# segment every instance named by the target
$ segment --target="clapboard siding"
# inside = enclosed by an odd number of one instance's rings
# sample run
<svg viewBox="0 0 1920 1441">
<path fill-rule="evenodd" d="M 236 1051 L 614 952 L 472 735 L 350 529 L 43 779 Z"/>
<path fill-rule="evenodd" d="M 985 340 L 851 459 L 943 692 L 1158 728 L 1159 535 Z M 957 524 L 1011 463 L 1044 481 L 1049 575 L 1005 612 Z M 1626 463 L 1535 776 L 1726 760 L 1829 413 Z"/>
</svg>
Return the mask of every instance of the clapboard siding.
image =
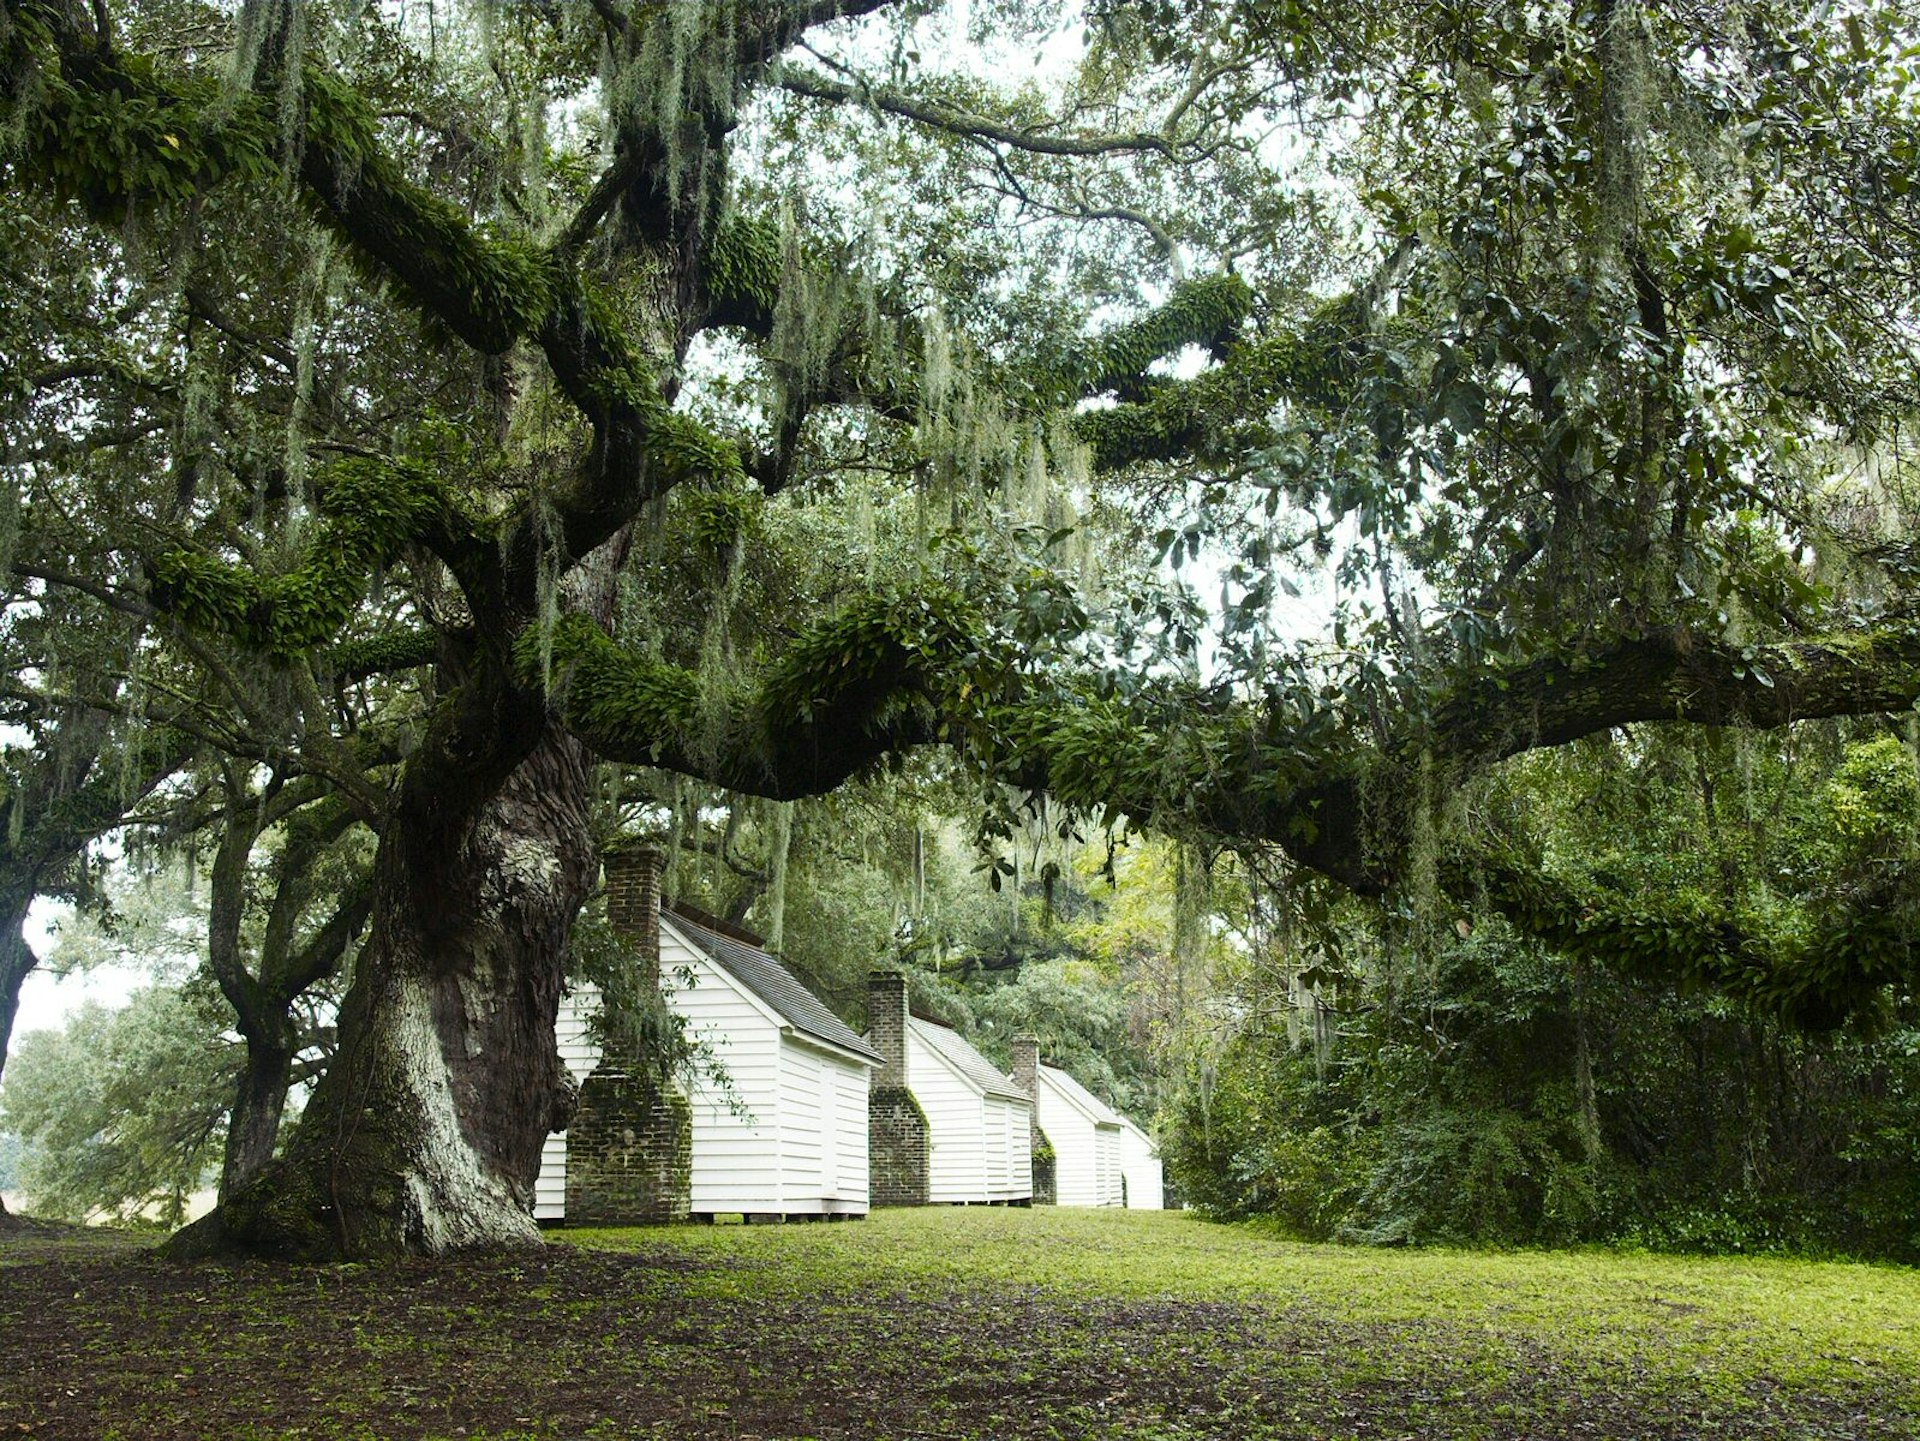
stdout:
<svg viewBox="0 0 1920 1441">
<path fill-rule="evenodd" d="M 686 1087 L 693 1117 L 693 1159 L 690 1208 L 695 1215 L 728 1212 L 779 1212 L 787 1199 L 780 1183 L 780 1160 L 787 1142 L 779 1099 L 780 1046 L 777 1024 L 754 998 L 742 994 L 716 963 L 686 943 L 667 919 L 661 928 L 662 974 L 670 979 L 669 1004 L 687 1023 L 688 1039 L 707 1049 L 722 1076 L 699 1072 Z"/>
<path fill-rule="evenodd" d="M 981 1121 L 985 1187 L 989 1200 L 1003 1200 L 1007 1197 L 1009 1177 L 1009 1131 L 1006 1122 L 1006 1102 L 989 1096 L 983 1101 Z"/>
<path fill-rule="evenodd" d="M 599 991 L 591 982 L 578 982 L 562 997 L 555 1022 L 557 1052 L 576 1083 L 583 1081 L 598 1062 L 599 1050 L 586 1036 L 587 1019 L 599 1001 Z M 540 1171 L 536 1179 L 534 1216 L 538 1220 L 559 1221 L 565 1217 L 564 1199 L 567 1156 L 567 1133 L 549 1133 L 543 1144 Z"/>
<path fill-rule="evenodd" d="M 586 1008 L 564 1008 L 556 1022 L 556 1042 L 561 1058 L 576 1081 L 585 1079 L 597 1062 L 598 1050 L 587 1035 Z M 584 998 L 590 1003 L 597 1003 L 598 991 L 589 983 L 582 983 Z"/>
<path fill-rule="evenodd" d="M 932 1033 L 941 1045 L 930 1044 L 926 1035 L 934 1024 L 914 1016 L 905 1031 L 907 1083 L 925 1115 L 929 1131 L 928 1202 L 935 1204 L 975 1204 L 1029 1199 L 1031 1192 L 1030 1136 L 1032 1107 L 1023 1097 L 994 1095 L 982 1089 L 980 1079 L 955 1065 L 955 1056 L 990 1079 L 997 1073 L 961 1039 L 943 1030 Z M 1010 1091 L 1011 1082 L 1001 1078 Z"/>
<path fill-rule="evenodd" d="M 583 1081 L 597 1063 L 598 1051 L 586 1035 L 586 1018 L 598 1000 L 597 988 L 582 982 L 575 995 L 564 998 L 556 1022 L 556 1044 L 561 1059 L 576 1082 Z M 543 1146 L 541 1170 L 536 1181 L 535 1218 L 545 1220 L 558 1220 L 564 1217 L 564 1194 L 567 1138 L 565 1133 L 548 1134 Z"/>
<path fill-rule="evenodd" d="M 1098 1204 L 1097 1165 L 1094 1128 L 1091 1122 L 1071 1114 L 1055 1115 L 1056 1108 L 1046 1105 L 1043 1092 L 1039 1125 L 1053 1144 L 1056 1155 L 1056 1201 L 1059 1206 L 1093 1206 Z"/>
<path fill-rule="evenodd" d="M 1100 1206 L 1119 1206 L 1123 1204 L 1122 1178 L 1120 1159 L 1120 1129 L 1118 1125 L 1103 1125 L 1096 1127 L 1096 1182 Z"/>
<path fill-rule="evenodd" d="M 552 1133 L 547 1136 L 543 1144 L 540 1172 L 536 1180 L 534 1215 L 537 1220 L 559 1221 L 565 1216 L 564 1195 L 566 1158 L 566 1133 Z"/>
<path fill-rule="evenodd" d="M 986 1180 L 989 1199 L 995 1201 L 1022 1201 L 1031 1197 L 1031 1103 L 990 1096 L 985 1102 L 983 1126 L 987 1164 Z"/>
<path fill-rule="evenodd" d="M 860 1071 L 837 1077 L 838 1103 L 834 1119 L 837 1135 L 837 1191 L 840 1204 L 837 1208 L 864 1214 L 868 1205 L 870 1177 L 869 1137 L 867 1107 L 869 1077 Z"/>
<path fill-rule="evenodd" d="M 823 1192 L 821 1131 L 818 1062 L 797 1045 L 787 1044 L 780 1051 L 779 1097 L 781 1126 L 780 1179 L 782 1194 L 806 1210 L 817 1210 Z"/>
</svg>

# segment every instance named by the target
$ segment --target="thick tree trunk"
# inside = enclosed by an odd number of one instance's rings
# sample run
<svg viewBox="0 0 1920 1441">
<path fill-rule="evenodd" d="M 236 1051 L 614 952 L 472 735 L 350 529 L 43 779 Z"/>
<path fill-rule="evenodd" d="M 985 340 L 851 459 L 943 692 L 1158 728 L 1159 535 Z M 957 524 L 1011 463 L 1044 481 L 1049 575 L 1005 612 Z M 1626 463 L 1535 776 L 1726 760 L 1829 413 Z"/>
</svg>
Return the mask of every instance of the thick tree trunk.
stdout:
<svg viewBox="0 0 1920 1441">
<path fill-rule="evenodd" d="M 0 1077 L 4 1076 L 5 1063 L 18 1010 L 19 995 L 26 978 L 38 966 L 38 957 L 24 939 L 24 925 L 31 898 L 30 892 L 26 897 L 8 896 L 0 899 Z M 6 1216 L 5 1200 L 0 1200 L 0 1216 Z"/>
<path fill-rule="evenodd" d="M 17 1013 L 20 992 L 27 977 L 38 966 L 38 957 L 24 939 L 24 926 L 31 894 L 23 899 L 11 896 L 0 896 L 0 1076 L 4 1075 L 5 1062 Z"/>
<path fill-rule="evenodd" d="M 27 908 L 24 902 L 16 903 L 11 898 L 0 902 L 0 1076 L 4 1075 L 5 1062 L 18 1009 L 19 993 L 28 974 L 37 966 L 38 958 L 24 938 L 23 929 Z M 0 1216 L 6 1216 L 5 1200 L 0 1200 Z"/>
<path fill-rule="evenodd" d="M 373 927 L 342 1009 L 340 1050 L 283 1156 L 225 1199 L 212 1218 L 177 1238 L 177 1254 L 213 1249 L 306 1259 L 442 1253 L 540 1244 L 530 1210 L 543 1140 L 570 1112 L 574 1088 L 555 1048 L 554 1023 L 563 986 L 565 938 L 592 881 L 594 855 L 588 823 L 589 760 L 583 747 L 551 726 L 490 799 L 468 806 L 459 795 L 424 793 L 448 783 L 439 767 L 415 767 L 376 860 Z"/>
</svg>

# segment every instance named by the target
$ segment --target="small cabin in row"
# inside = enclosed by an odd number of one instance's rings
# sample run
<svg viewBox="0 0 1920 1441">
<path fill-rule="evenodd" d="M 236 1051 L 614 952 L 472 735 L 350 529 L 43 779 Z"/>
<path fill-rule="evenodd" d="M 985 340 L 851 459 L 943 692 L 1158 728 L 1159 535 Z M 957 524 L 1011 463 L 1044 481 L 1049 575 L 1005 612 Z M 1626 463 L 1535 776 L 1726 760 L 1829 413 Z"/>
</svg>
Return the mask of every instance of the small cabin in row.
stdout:
<svg viewBox="0 0 1920 1441">
<path fill-rule="evenodd" d="M 1062 1206 L 1109 1206 L 1156 1210 L 1164 1208 L 1163 1172 L 1156 1145 L 1142 1128 L 1114 1110 L 1063 1069 L 1040 1061 L 1038 1040 L 1024 1035 L 1013 1040 L 1014 1080 L 1034 1096 L 1038 1147 L 1043 1139 L 1052 1152 L 1051 1201 Z"/>
<path fill-rule="evenodd" d="M 1149 1210 L 1165 1209 L 1164 1168 L 1157 1144 L 1138 1124 L 1121 1114 L 1120 1158 L 1124 1203 L 1126 1209 Z"/>
<path fill-rule="evenodd" d="M 874 1075 L 868 1120 L 876 1206 L 930 1204 L 1030 1204 L 1033 1195 L 1031 1143 L 1034 1104 L 1029 1096 L 954 1029 L 910 1010 L 905 975 L 895 971 L 874 971 L 869 978 L 869 1039 L 884 1060 Z"/>
<path fill-rule="evenodd" d="M 568 1131 L 548 1137 L 536 1191 L 536 1219 L 587 1222 L 704 1218 L 727 1212 L 759 1217 L 864 1215 L 868 1208 L 867 1092 L 881 1056 L 835 1016 L 750 934 L 690 907 L 661 906 L 659 852 L 635 849 L 607 858 L 608 916 L 653 975 L 673 978 L 664 991 L 668 1005 L 718 1065 L 719 1078 L 702 1072 L 688 1084 L 661 1083 L 591 1044 L 585 1023 L 600 999 L 591 986 L 580 986 L 563 1001 L 557 1024 L 561 1055 L 581 1084 L 580 1106 Z"/>
</svg>

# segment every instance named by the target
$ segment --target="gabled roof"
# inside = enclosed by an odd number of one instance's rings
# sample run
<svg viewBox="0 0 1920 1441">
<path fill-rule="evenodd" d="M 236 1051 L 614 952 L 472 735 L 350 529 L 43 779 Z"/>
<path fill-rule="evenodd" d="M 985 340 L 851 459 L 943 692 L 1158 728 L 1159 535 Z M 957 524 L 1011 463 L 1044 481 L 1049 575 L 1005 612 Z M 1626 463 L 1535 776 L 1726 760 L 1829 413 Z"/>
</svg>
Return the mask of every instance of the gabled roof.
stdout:
<svg viewBox="0 0 1920 1441">
<path fill-rule="evenodd" d="M 770 953 L 733 935 L 724 934 L 670 906 L 662 906 L 662 920 L 692 946 L 704 953 L 784 1022 L 806 1035 L 880 1064 L 884 1058 L 841 1021 Z"/>
<path fill-rule="evenodd" d="M 1043 1063 L 1039 1068 L 1039 1078 L 1043 1084 L 1050 1084 L 1067 1102 L 1080 1111 L 1096 1126 L 1110 1126 L 1118 1128 L 1123 1124 L 1121 1117 L 1068 1073 L 1058 1067 Z"/>
<path fill-rule="evenodd" d="M 1017 1101 L 1030 1101 L 1026 1094 L 953 1028 L 915 1015 L 909 1015 L 909 1029 L 966 1080 L 969 1085 L 987 1095 Z"/>
</svg>

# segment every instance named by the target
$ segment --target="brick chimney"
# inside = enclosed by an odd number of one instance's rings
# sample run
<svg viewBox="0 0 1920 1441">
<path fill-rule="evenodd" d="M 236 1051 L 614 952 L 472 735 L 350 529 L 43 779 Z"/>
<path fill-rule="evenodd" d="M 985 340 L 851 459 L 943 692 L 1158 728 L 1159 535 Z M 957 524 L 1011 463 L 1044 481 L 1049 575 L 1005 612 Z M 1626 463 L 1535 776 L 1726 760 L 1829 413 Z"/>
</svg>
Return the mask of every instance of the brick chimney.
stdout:
<svg viewBox="0 0 1920 1441">
<path fill-rule="evenodd" d="M 691 1110 L 685 1098 L 643 1058 L 622 1053 L 610 1043 L 592 1073 L 581 1083 L 579 1103 L 568 1130 L 564 1205 L 568 1224 L 634 1225 L 683 1220 L 689 1215 L 692 1135 Z M 612 850 L 603 856 L 608 920 L 613 930 L 632 948 L 644 986 L 657 986 L 660 968 L 660 887 L 665 857 L 657 848 L 637 846 Z"/>
<path fill-rule="evenodd" d="M 657 988 L 660 970 L 660 890 L 665 858 L 661 850 L 647 845 L 612 850 L 604 856 L 607 916 L 612 929 L 632 946 L 640 961 L 646 983 Z"/>
<path fill-rule="evenodd" d="M 1020 1035 L 1012 1039 L 1012 1078 L 1016 1086 L 1037 1104 L 1038 1093 L 1039 1043 L 1037 1038 L 1031 1035 Z"/>
<path fill-rule="evenodd" d="M 909 1005 L 906 975 L 894 970 L 870 971 L 868 1001 L 870 1043 L 885 1061 L 872 1075 L 868 1111 L 871 1204 L 875 1207 L 921 1205 L 929 1203 L 931 1132 L 924 1110 L 908 1088 L 907 1049 Z"/>
<path fill-rule="evenodd" d="M 870 972 L 868 1002 L 870 1042 L 884 1059 L 884 1066 L 872 1075 L 872 1089 L 906 1088 L 908 1084 L 906 1047 L 909 1007 L 906 975 L 900 971 L 876 970 Z"/>
<path fill-rule="evenodd" d="M 1039 1123 L 1039 1041 L 1034 1035 L 1026 1034 L 1014 1037 L 1011 1043 L 1013 1082 L 1033 1102 L 1030 1117 L 1031 1190 L 1030 1205 L 1054 1205 L 1057 1200 L 1057 1157 L 1054 1147 Z"/>
</svg>

